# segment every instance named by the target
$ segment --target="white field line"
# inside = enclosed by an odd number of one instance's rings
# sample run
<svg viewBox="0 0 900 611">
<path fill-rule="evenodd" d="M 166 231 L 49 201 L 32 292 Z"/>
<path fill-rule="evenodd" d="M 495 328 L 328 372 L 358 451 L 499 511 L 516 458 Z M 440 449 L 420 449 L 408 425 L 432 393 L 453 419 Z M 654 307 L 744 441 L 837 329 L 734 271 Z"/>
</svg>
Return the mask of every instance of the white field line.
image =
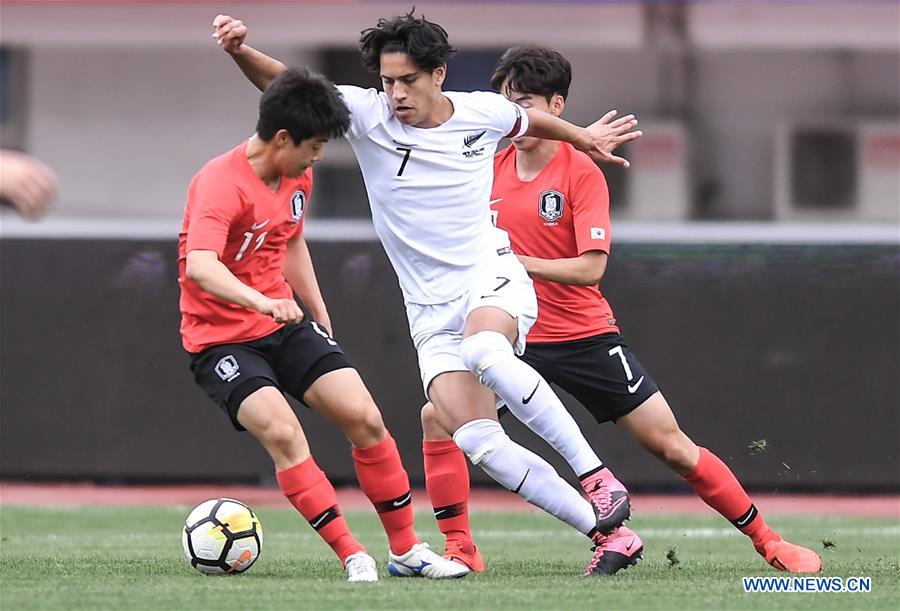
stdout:
<svg viewBox="0 0 900 611">
<path fill-rule="evenodd" d="M 726 538 L 744 536 L 735 528 L 688 528 L 684 529 L 672 528 L 638 528 L 634 530 L 642 537 L 705 539 Z M 584 536 L 573 531 L 541 530 L 514 531 L 494 530 L 481 530 L 475 529 L 474 534 L 476 538 L 497 539 L 537 539 L 566 537 L 579 538 Z M 841 527 L 828 530 L 827 526 L 823 525 L 828 534 L 847 536 L 895 536 L 900 535 L 900 526 L 864 527 Z"/>
<path fill-rule="evenodd" d="M 56 542 L 66 544 L 79 544 L 86 541 L 99 543 L 105 547 L 114 547 L 123 542 L 157 541 L 161 536 L 168 536 L 158 533 L 133 533 L 104 535 L 99 542 L 94 534 L 62 535 L 48 533 L 41 535 L 22 537 L 22 541 L 39 542 Z M 528 540 L 561 539 L 581 540 L 584 536 L 574 531 L 554 529 L 516 530 L 474 529 L 473 533 L 476 539 Z M 687 529 L 667 528 L 639 528 L 636 533 L 645 538 L 667 538 L 712 539 L 737 537 L 742 535 L 734 528 L 691 528 Z M 826 530 L 821 534 L 841 536 L 900 536 L 900 525 L 873 527 L 843 527 Z M 319 538 L 317 534 L 297 529 L 277 534 L 279 540 L 311 541 Z M 422 538 L 436 540 L 440 538 L 435 531 L 418 531 Z"/>
</svg>

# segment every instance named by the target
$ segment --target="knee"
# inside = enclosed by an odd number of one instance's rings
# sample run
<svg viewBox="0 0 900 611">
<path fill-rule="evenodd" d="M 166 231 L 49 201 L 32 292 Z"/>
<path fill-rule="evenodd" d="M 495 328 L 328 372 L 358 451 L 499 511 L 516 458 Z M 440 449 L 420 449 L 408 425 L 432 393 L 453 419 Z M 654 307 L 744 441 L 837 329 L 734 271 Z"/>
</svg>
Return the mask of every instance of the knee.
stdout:
<svg viewBox="0 0 900 611">
<path fill-rule="evenodd" d="M 430 402 L 428 402 L 421 408 L 420 417 L 423 429 L 430 429 L 439 424 L 436 407 Z"/>
<path fill-rule="evenodd" d="M 447 437 L 447 433 L 438 416 L 437 410 L 433 404 L 429 402 L 422 407 L 420 415 L 423 433 L 423 437 L 428 440 L 443 439 Z"/>
<path fill-rule="evenodd" d="M 486 419 L 478 419 L 469 422 L 460 427 L 453 435 L 453 440 L 475 465 L 490 461 L 491 457 L 504 445 L 509 438 L 503 429 L 497 421 Z"/>
<path fill-rule="evenodd" d="M 282 421 L 276 421 L 270 423 L 261 433 L 261 440 L 264 446 L 268 448 L 272 451 L 284 457 L 294 457 L 302 453 L 304 446 L 302 432 L 298 422 Z"/>
<path fill-rule="evenodd" d="M 482 381 L 482 374 L 491 366 L 499 361 L 513 356 L 513 351 L 508 339 L 503 334 L 493 331 L 480 331 L 462 341 L 460 347 L 460 357 L 465 365 L 478 379 Z"/>
<path fill-rule="evenodd" d="M 368 447 L 382 440 L 387 432 L 380 411 L 370 396 L 359 400 L 358 404 L 352 411 L 354 415 L 350 421 L 345 432 L 353 445 L 357 447 Z"/>
<path fill-rule="evenodd" d="M 697 455 L 699 451 L 694 443 L 680 430 L 676 429 L 675 431 L 658 437 L 651 450 L 654 454 L 674 470 L 680 473 L 690 471 L 696 464 Z"/>
</svg>

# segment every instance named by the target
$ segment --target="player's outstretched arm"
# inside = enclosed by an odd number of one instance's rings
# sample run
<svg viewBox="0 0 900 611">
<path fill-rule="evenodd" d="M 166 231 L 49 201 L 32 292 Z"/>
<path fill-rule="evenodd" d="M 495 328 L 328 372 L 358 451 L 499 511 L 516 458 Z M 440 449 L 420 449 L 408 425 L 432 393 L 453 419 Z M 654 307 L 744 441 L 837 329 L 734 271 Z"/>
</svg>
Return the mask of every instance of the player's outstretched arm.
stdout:
<svg viewBox="0 0 900 611">
<path fill-rule="evenodd" d="M 643 132 L 634 130 L 638 123 L 633 114 L 615 119 L 617 110 L 609 111 L 598 121 L 585 128 L 574 125 L 549 113 L 526 109 L 529 119 L 529 127 L 525 135 L 546 139 L 565 141 L 591 156 L 596 162 L 604 162 L 629 167 L 630 163 L 625 159 L 612 154 L 614 150 L 624 143 L 639 138 Z"/>
<path fill-rule="evenodd" d="M 297 236 L 288 243 L 283 272 L 286 280 L 309 310 L 313 319 L 325 328 L 333 336 L 333 330 L 324 300 L 322 296 L 306 241 L 301 236 Z"/>
<path fill-rule="evenodd" d="M 220 261 L 216 252 L 205 250 L 192 250 L 186 256 L 186 277 L 202 289 L 224 300 L 254 310 L 271 317 L 278 323 L 295 324 L 302 320 L 303 314 L 298 305 L 291 299 L 271 299 L 242 282 Z"/>
<path fill-rule="evenodd" d="M 247 78 L 261 91 L 273 80 L 287 68 L 283 63 L 245 44 L 248 29 L 241 21 L 227 15 L 219 14 L 213 21 L 214 30 L 212 36 L 221 48 L 229 54 Z"/>
</svg>

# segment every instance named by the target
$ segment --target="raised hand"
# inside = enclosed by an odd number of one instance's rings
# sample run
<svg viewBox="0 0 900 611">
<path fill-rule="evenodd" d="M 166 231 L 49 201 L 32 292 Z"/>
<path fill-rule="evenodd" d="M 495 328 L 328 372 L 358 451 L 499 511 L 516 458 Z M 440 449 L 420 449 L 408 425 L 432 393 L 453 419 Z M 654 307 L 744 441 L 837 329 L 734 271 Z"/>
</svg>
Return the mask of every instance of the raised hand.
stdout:
<svg viewBox="0 0 900 611">
<path fill-rule="evenodd" d="M 614 155 L 613 151 L 622 144 L 636 139 L 642 136 L 642 131 L 632 131 L 638 124 L 637 119 L 631 114 L 615 119 L 618 110 L 611 110 L 600 119 L 586 128 L 591 136 L 592 142 L 590 150 L 585 151 L 596 161 L 620 165 L 626 168 L 630 167 L 630 162 L 621 157 Z"/>
<path fill-rule="evenodd" d="M 232 54 L 238 52 L 246 37 L 248 29 L 241 20 L 237 20 L 230 16 L 221 14 L 216 16 L 212 23 L 214 30 L 212 36 L 220 47 L 227 52 Z"/>
</svg>

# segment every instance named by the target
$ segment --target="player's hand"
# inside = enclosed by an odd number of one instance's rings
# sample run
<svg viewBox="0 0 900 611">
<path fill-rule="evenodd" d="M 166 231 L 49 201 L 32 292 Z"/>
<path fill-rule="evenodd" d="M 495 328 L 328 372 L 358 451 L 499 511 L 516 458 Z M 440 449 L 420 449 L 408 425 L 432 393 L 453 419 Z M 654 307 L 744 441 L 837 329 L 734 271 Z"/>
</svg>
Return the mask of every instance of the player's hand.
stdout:
<svg viewBox="0 0 900 611">
<path fill-rule="evenodd" d="M 57 189 L 57 179 L 55 173 L 44 163 L 26 154 L 14 151 L 1 151 L 0 156 L 0 196 L 8 200 L 17 210 L 23 216 L 30 219 L 35 219 L 42 215 L 46 209 Z"/>
<path fill-rule="evenodd" d="M 302 321 L 304 317 L 303 313 L 298 304 L 292 299 L 269 299 L 260 310 L 263 314 L 270 316 L 277 322 L 287 324 L 296 324 Z"/>
<path fill-rule="evenodd" d="M 599 120 L 586 128 L 590 136 L 591 141 L 589 149 L 585 151 L 596 161 L 620 165 L 626 168 L 630 167 L 630 162 L 619 156 L 613 155 L 613 151 L 624 143 L 634 140 L 642 136 L 642 132 L 634 130 L 638 122 L 634 115 L 629 115 L 613 120 L 617 114 L 617 110 L 611 110 Z"/>
<path fill-rule="evenodd" d="M 240 49 L 244 42 L 247 34 L 247 28 L 242 21 L 234 19 L 230 16 L 221 14 L 216 16 L 212 23 L 214 30 L 212 36 L 225 51 L 231 54 L 237 53 Z"/>
</svg>

